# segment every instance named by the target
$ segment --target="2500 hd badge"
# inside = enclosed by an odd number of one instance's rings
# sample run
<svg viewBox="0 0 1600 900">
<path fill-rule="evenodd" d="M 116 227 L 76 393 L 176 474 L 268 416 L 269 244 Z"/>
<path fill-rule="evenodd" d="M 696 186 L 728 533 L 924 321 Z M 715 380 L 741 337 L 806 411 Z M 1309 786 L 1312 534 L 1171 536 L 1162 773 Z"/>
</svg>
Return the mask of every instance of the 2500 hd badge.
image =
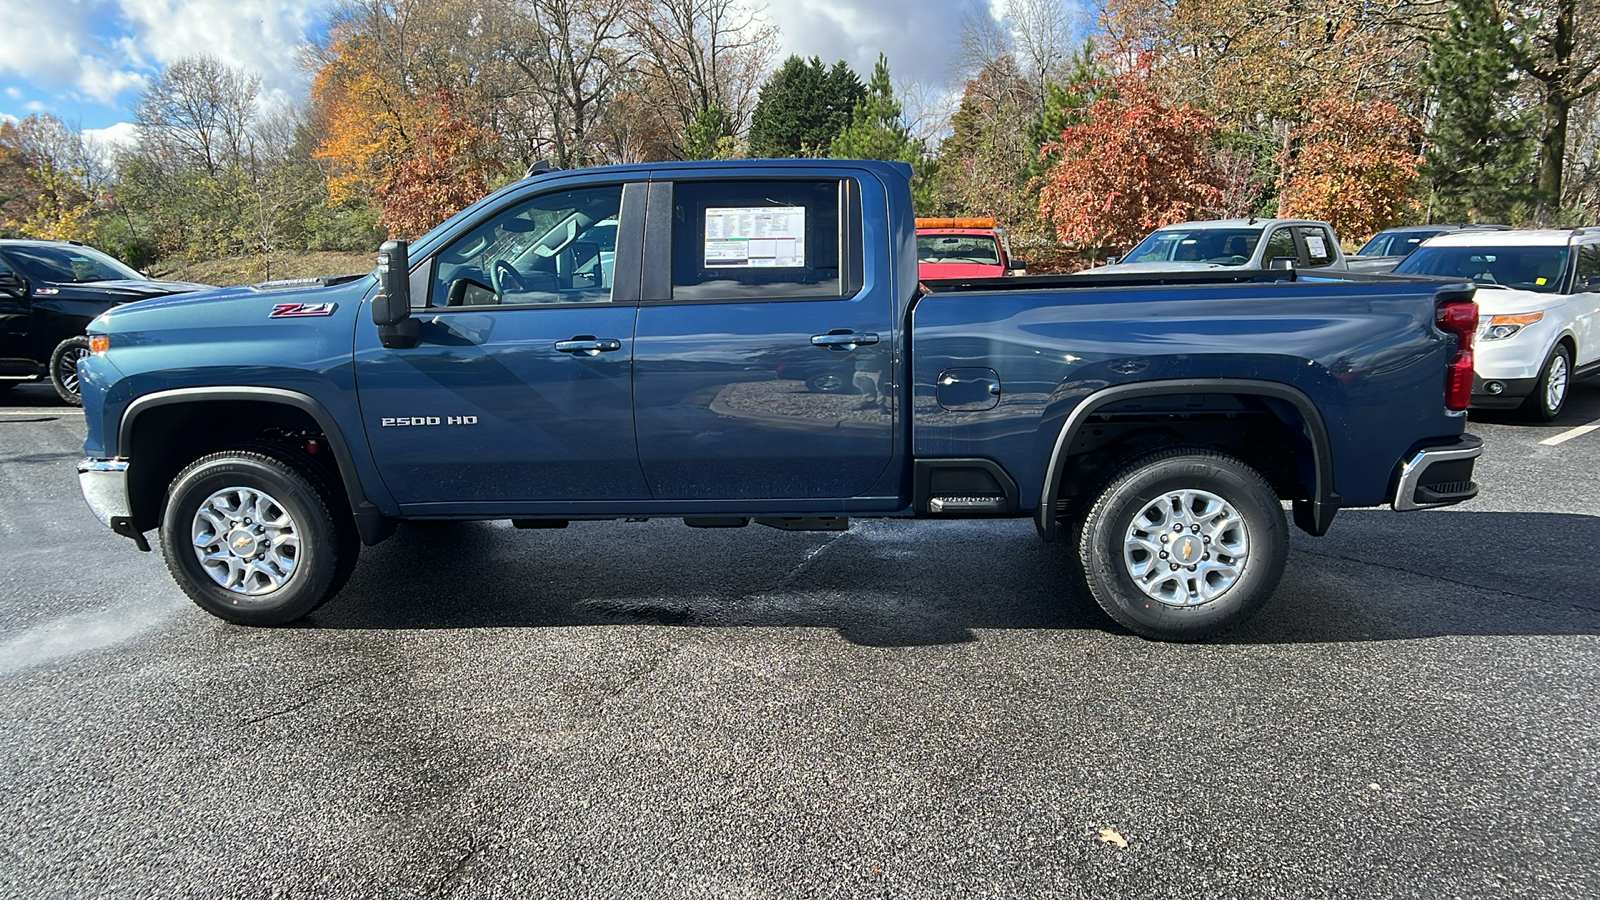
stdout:
<svg viewBox="0 0 1600 900">
<path fill-rule="evenodd" d="M 422 426 L 457 425 L 478 425 L 478 416 L 415 416 L 413 417 L 385 417 L 381 419 L 381 427 Z"/>
</svg>

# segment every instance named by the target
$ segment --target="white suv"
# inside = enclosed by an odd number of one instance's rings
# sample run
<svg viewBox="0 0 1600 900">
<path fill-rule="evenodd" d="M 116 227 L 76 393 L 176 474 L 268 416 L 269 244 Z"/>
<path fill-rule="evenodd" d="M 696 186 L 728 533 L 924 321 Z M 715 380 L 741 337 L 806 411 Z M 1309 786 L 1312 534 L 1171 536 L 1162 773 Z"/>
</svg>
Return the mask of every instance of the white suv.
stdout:
<svg viewBox="0 0 1600 900">
<path fill-rule="evenodd" d="M 1430 239 L 1397 266 L 1393 273 L 1467 278 L 1476 282 L 1480 321 L 1475 343 L 1475 378 L 1472 407 L 1494 409 L 1519 408 L 1536 421 L 1549 421 L 1562 412 L 1571 380 L 1600 370 L 1600 228 L 1565 230 L 1507 231 L 1465 231 L 1442 234 Z"/>
</svg>

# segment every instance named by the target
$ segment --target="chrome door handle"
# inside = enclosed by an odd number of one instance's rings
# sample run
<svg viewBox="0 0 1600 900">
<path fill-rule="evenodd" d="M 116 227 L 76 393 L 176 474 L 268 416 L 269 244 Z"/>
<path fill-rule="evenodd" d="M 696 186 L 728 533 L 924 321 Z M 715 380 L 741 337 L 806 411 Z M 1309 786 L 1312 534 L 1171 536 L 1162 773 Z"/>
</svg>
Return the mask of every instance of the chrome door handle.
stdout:
<svg viewBox="0 0 1600 900">
<path fill-rule="evenodd" d="M 620 350 L 622 346 L 622 341 L 615 339 L 599 339 L 586 335 L 580 335 L 568 340 L 555 342 L 554 348 L 559 352 L 591 356 L 596 356 L 603 352 L 608 352 Z"/>
<path fill-rule="evenodd" d="M 881 339 L 877 333 L 858 333 L 841 330 L 835 330 L 825 334 L 812 336 L 811 345 L 844 351 L 854 350 L 857 346 L 864 346 L 876 344 Z"/>
</svg>

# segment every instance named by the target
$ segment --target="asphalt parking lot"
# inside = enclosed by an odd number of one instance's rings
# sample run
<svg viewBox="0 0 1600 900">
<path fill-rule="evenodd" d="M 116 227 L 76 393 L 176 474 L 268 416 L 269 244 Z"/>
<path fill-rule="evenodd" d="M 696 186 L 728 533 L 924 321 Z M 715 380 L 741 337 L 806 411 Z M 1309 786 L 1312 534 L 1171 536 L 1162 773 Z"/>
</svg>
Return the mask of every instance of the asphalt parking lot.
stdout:
<svg viewBox="0 0 1600 900">
<path fill-rule="evenodd" d="M 1295 533 L 1287 577 L 1263 615 L 1219 643 L 1155 645 L 1116 630 L 1074 584 L 1062 550 L 1034 538 L 1031 523 L 860 522 L 838 534 L 690 530 L 678 522 L 576 524 L 565 532 L 519 532 L 496 523 L 409 528 L 365 554 L 347 590 L 300 627 L 251 631 L 202 614 L 171 583 L 159 558 L 104 530 L 81 503 L 74 476 L 84 422 L 40 384 L 0 393 L 0 897 L 856 897 L 1575 898 L 1600 896 L 1600 429 L 1600 383 L 1579 384 L 1563 419 L 1543 428 L 1477 416 L 1469 428 L 1486 439 L 1477 501 L 1440 512 L 1345 511 L 1323 540 Z"/>
</svg>

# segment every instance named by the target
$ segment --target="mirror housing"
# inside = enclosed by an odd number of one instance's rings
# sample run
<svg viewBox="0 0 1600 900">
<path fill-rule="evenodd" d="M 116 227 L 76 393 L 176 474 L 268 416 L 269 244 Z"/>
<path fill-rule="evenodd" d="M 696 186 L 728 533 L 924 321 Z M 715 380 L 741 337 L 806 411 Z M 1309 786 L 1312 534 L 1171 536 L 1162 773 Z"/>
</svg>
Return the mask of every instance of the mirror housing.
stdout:
<svg viewBox="0 0 1600 900">
<path fill-rule="evenodd" d="M 1108 256 L 1104 264 L 1105 265 L 1116 265 L 1121 261 L 1122 257 L 1118 256 Z"/>
<path fill-rule="evenodd" d="M 27 286 L 23 279 L 13 272 L 0 273 L 0 292 L 6 293 L 16 296 L 21 296 L 27 293 Z"/>
<path fill-rule="evenodd" d="M 1274 257 L 1269 261 L 1267 268 L 1274 271 L 1285 271 L 1293 273 L 1296 269 L 1296 265 L 1298 261 L 1296 257 L 1284 256 Z"/>
<path fill-rule="evenodd" d="M 372 317 L 377 329 L 382 346 L 388 349 L 405 349 L 417 346 L 418 322 L 411 316 L 409 283 L 410 275 L 408 245 L 406 241 L 390 240 L 382 243 L 378 256 L 379 292 L 372 303 Z"/>
</svg>

